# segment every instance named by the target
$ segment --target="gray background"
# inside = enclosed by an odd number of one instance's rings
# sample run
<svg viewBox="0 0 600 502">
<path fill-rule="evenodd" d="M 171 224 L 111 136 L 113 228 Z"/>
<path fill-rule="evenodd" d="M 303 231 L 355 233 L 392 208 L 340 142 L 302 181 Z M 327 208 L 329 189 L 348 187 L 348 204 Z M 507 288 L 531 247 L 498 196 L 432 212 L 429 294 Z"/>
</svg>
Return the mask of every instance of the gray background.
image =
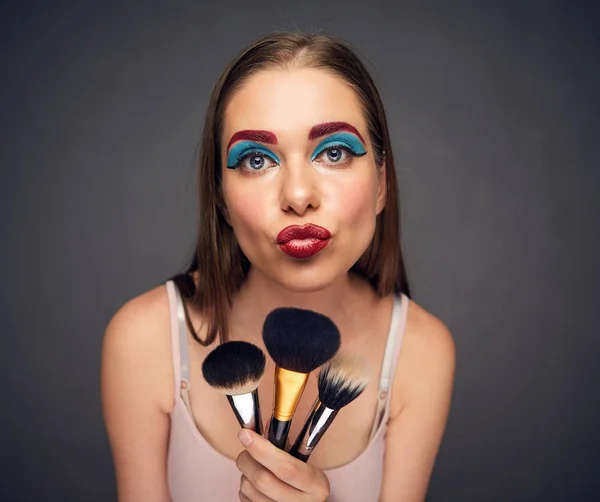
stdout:
<svg viewBox="0 0 600 502">
<path fill-rule="evenodd" d="M 0 135 L 2 240 L 1 330 L 0 499 L 8 501 L 103 501 L 115 499 L 112 465 L 99 404 L 99 360 L 103 328 L 119 306 L 182 268 L 193 247 L 195 221 L 194 183 L 196 146 L 210 89 L 225 64 L 249 41 L 277 29 L 320 30 L 346 38 L 369 62 L 386 104 L 399 172 L 407 265 L 415 299 L 446 322 L 455 336 L 458 352 L 455 394 L 447 431 L 431 482 L 429 501 L 600 501 L 599 407 L 598 326 L 600 321 L 598 164 L 600 12 L 596 2 L 518 1 L 425 2 L 285 1 L 248 2 L 3 2 L 1 9 Z"/>
</svg>

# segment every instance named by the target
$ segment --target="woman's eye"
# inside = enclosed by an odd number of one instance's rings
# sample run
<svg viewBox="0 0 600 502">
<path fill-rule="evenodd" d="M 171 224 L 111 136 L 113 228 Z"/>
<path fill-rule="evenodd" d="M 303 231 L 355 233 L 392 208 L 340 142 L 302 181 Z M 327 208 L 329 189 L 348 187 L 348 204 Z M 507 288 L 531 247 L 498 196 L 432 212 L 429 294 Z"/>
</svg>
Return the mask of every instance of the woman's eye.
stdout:
<svg viewBox="0 0 600 502">
<path fill-rule="evenodd" d="M 351 157 L 356 156 L 348 148 L 341 146 L 332 146 L 323 150 L 315 159 L 320 162 L 331 164 L 342 164 L 347 162 Z"/>
<path fill-rule="evenodd" d="M 343 154 L 348 154 L 345 152 L 340 148 L 332 148 L 327 150 L 327 158 L 332 162 L 338 162 L 345 158 Z"/>
<path fill-rule="evenodd" d="M 278 164 L 275 161 L 266 155 L 261 153 L 253 153 L 246 156 L 240 160 L 239 165 L 244 169 L 248 171 L 255 172 L 260 172 L 266 168 L 271 167 Z"/>
</svg>

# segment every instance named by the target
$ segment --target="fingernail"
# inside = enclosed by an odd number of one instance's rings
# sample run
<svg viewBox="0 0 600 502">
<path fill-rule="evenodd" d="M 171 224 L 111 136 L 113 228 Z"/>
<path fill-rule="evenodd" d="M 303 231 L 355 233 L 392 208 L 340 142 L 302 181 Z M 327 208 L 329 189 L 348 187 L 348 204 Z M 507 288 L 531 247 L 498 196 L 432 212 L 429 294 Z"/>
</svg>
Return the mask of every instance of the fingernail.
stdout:
<svg viewBox="0 0 600 502">
<path fill-rule="evenodd" d="M 248 446 L 252 443 L 252 436 L 247 430 L 243 429 L 238 433 L 238 437 L 242 444 L 247 447 Z"/>
</svg>

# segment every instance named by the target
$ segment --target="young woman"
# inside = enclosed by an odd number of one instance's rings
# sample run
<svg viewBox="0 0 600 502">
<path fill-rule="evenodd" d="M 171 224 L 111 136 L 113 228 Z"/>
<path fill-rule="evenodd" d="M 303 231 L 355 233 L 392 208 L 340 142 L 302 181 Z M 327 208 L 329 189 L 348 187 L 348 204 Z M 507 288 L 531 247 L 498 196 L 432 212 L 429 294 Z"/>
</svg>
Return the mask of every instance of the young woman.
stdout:
<svg viewBox="0 0 600 502">
<path fill-rule="evenodd" d="M 346 45 L 328 36 L 287 33 L 266 37 L 244 50 L 227 68 L 215 86 L 205 121 L 199 172 L 200 219 L 196 255 L 187 272 L 125 304 L 114 317 L 106 330 L 102 364 L 103 409 L 115 464 L 120 502 L 209 501 L 277 501 L 410 502 L 423 500 L 449 411 L 454 369 L 454 343 L 443 322 L 411 301 L 401 251 L 396 176 L 384 110 L 378 93 L 365 67 Z M 340 327 L 343 351 L 362 355 L 369 367 L 369 383 L 362 396 L 341 411 L 307 463 L 298 460 L 257 434 L 241 430 L 226 399 L 203 380 L 200 366 L 208 353 L 224 340 L 245 340 L 264 349 L 260 329 L 267 313 L 279 306 L 295 306 L 324 313 Z M 274 362 L 269 361 L 258 393 L 265 420 L 272 410 Z M 315 375 L 311 375 L 289 436 L 295 438 L 317 392 Z M 281 231 L 293 227 L 298 233 L 286 244 L 281 242 Z"/>
</svg>

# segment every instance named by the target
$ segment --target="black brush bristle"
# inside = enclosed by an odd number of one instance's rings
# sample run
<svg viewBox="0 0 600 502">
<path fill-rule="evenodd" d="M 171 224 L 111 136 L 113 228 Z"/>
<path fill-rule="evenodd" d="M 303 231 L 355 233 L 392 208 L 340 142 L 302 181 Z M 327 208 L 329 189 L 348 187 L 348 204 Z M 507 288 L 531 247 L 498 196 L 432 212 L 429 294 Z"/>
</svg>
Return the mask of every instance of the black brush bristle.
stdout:
<svg viewBox="0 0 600 502">
<path fill-rule="evenodd" d="M 330 318 L 322 314 L 309 310 L 291 307 L 277 308 L 268 314 L 263 324 L 263 339 L 270 356 L 278 367 L 301 373 L 309 373 L 331 359 L 336 353 L 340 346 L 340 334 L 337 327 Z"/>
<path fill-rule="evenodd" d="M 318 383 L 319 399 L 326 407 L 334 410 L 338 410 L 347 405 L 357 398 L 363 391 L 367 383 L 367 375 L 366 368 L 362 359 L 358 357 L 350 356 L 342 356 L 334 359 L 322 368 L 318 376 Z"/>
<path fill-rule="evenodd" d="M 208 354 L 202 365 L 203 375 L 208 384 L 220 391 L 230 395 L 252 392 L 258 385 L 263 375 L 266 361 L 263 351 L 253 344 L 242 341 L 232 341 L 223 343 Z"/>
</svg>

